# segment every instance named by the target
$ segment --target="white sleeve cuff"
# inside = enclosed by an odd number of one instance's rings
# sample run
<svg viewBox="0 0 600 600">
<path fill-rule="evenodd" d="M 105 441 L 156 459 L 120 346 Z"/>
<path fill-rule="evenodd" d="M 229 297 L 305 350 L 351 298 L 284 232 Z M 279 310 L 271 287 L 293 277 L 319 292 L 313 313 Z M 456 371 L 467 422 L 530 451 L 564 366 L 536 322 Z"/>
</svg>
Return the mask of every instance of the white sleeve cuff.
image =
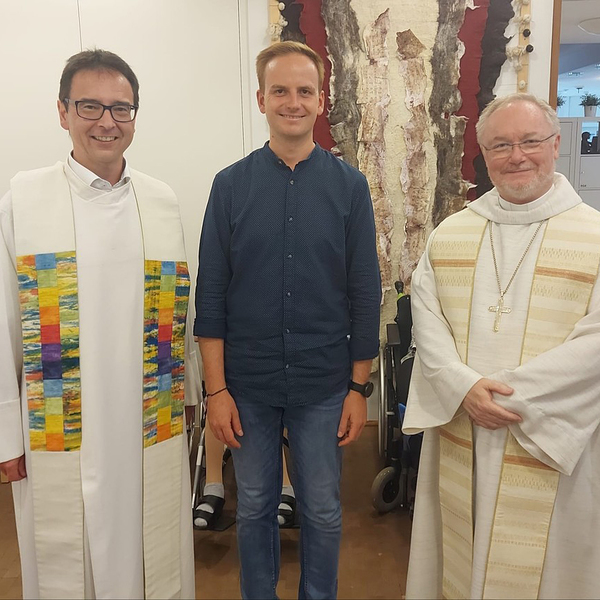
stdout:
<svg viewBox="0 0 600 600">
<path fill-rule="evenodd" d="M 20 399 L 16 399 L 0 403 L 0 462 L 4 462 L 18 457 L 24 454 L 24 444 L 21 414 L 21 406 Z"/>
</svg>

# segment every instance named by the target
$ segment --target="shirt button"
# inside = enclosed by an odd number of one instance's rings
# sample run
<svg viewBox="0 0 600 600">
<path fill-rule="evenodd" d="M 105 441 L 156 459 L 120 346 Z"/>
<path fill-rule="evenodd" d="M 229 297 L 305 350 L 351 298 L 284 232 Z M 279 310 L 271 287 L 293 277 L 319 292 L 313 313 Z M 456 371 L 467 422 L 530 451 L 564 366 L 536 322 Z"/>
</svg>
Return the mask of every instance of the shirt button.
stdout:
<svg viewBox="0 0 600 600">
<path fill-rule="evenodd" d="M 291 259 L 292 258 L 292 254 L 288 254 L 287 257 L 287 259 Z"/>
<path fill-rule="evenodd" d="M 290 365 L 288 364 L 286 364 L 285 367 L 285 369 L 289 369 Z"/>
<path fill-rule="evenodd" d="M 289 334 L 290 333 L 290 329 L 288 328 L 285 329 L 286 334 Z"/>
<path fill-rule="evenodd" d="M 291 297 L 291 292 L 288 291 L 286 294 L 287 297 Z"/>
<path fill-rule="evenodd" d="M 288 219 L 289 222 L 292 222 L 293 221 L 293 217 L 291 215 Z"/>
<path fill-rule="evenodd" d="M 294 180 L 292 180 L 294 179 L 290 180 L 290 185 L 294 185 Z"/>
</svg>

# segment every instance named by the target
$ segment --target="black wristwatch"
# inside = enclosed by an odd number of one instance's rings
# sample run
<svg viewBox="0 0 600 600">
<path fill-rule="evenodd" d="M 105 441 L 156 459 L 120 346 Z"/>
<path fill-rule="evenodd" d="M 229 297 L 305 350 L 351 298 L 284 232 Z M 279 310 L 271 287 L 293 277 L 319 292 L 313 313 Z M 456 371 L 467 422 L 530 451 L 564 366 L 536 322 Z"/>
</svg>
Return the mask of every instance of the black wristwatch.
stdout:
<svg viewBox="0 0 600 600">
<path fill-rule="evenodd" d="M 373 382 L 369 381 L 364 384 L 360 384 L 352 380 L 348 383 L 348 389 L 358 392 L 366 398 L 367 398 L 372 394 L 374 387 Z"/>
</svg>

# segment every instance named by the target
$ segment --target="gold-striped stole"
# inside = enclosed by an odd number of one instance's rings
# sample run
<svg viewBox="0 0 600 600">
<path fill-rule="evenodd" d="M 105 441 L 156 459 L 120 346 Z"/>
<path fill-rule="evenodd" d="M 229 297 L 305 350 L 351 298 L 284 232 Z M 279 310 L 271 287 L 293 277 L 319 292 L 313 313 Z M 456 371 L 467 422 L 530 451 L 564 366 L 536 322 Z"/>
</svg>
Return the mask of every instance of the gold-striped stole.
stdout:
<svg viewBox="0 0 600 600">
<path fill-rule="evenodd" d="M 509 431 L 505 453 L 492 534 L 484 593 L 484 599 L 511 598 L 536 599 L 539 592 L 551 519 L 559 482 L 559 473 L 533 457 L 523 449 Z M 547 225 L 535 268 L 520 364 L 563 343 L 579 320 L 586 314 L 600 264 L 600 215 L 583 203 L 550 219 Z"/>
<path fill-rule="evenodd" d="M 509 432 L 505 452 L 487 564 L 484 598 L 537 598 L 540 584 L 550 523 L 558 486 L 559 474 L 526 452 Z M 581 204 L 549 220 L 537 259 L 521 356 L 521 363 L 564 342 L 578 320 L 586 313 L 600 263 L 600 215 L 588 206 Z M 444 565 L 443 598 L 469 598 L 471 593 L 473 538 L 472 494 L 473 448 L 471 423 L 464 413 L 440 429 L 440 499 L 442 514 Z M 435 273 L 441 306 L 456 338 L 457 349 L 463 361 L 468 364 L 468 340 L 475 267 L 487 221 L 468 210 L 463 210 L 441 224 L 430 247 L 430 257 Z"/>
<path fill-rule="evenodd" d="M 473 452 L 472 426 L 467 416 L 463 415 L 439 428 L 440 440 L 440 502 L 443 530 L 443 598 L 466 599 L 470 597 L 472 566 L 473 542 L 472 488 Z M 430 247 L 430 260 L 434 269 L 442 309 L 451 327 L 457 350 L 463 362 L 467 363 L 471 307 L 476 261 L 488 220 L 467 209 L 445 220 L 438 228 Z"/>
<path fill-rule="evenodd" d="M 439 226 L 431 243 L 429 257 L 434 270 L 438 289 L 443 291 L 439 294 L 443 312 L 451 326 L 458 353 L 465 364 L 468 359 L 467 346 L 470 322 L 471 302 L 476 262 L 487 220 L 470 210 L 466 209 L 448 218 Z"/>
<path fill-rule="evenodd" d="M 549 220 L 536 265 L 524 344 L 521 360 L 521 365 L 533 357 L 561 344 L 573 329 L 576 323 L 586 314 L 590 299 L 592 289 L 598 274 L 598 255 L 600 247 L 600 228 L 598 213 L 585 204 L 581 203 L 572 209 Z"/>
</svg>

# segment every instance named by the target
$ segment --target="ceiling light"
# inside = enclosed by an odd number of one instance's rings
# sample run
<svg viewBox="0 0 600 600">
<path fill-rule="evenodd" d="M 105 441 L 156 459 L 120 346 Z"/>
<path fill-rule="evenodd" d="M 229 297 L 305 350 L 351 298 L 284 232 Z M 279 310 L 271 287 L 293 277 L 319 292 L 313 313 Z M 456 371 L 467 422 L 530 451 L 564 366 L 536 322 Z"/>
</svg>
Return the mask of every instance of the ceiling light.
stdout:
<svg viewBox="0 0 600 600">
<path fill-rule="evenodd" d="M 573 77 L 577 77 L 582 75 L 582 72 L 580 71 L 571 71 L 573 72 L 568 72 L 568 76 Z"/>
<path fill-rule="evenodd" d="M 577 26 L 584 31 L 593 35 L 600 35 L 600 18 L 594 18 L 592 19 L 588 19 L 581 21 Z"/>
</svg>

